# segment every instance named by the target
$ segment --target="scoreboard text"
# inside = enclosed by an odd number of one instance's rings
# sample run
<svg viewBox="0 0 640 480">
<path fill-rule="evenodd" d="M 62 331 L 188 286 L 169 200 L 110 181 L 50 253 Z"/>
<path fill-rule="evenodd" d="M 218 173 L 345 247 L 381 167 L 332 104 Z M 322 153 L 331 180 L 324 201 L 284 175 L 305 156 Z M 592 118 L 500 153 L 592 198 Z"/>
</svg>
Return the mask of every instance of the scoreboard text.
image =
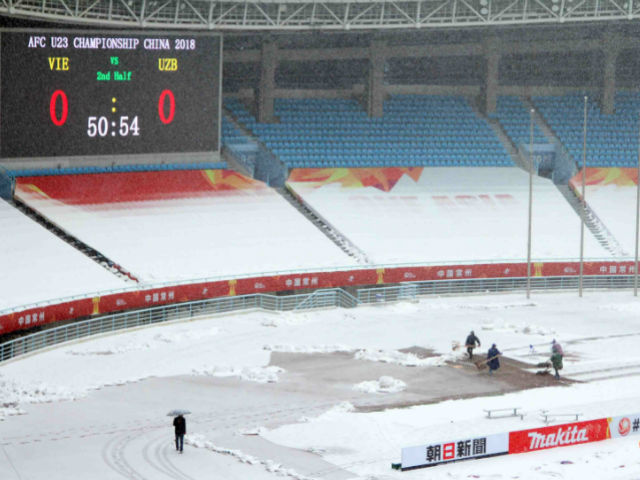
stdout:
<svg viewBox="0 0 640 480">
<path fill-rule="evenodd" d="M 219 152 L 221 38 L 216 35 L 187 35 L 87 32 L 2 31 L 1 35 L 0 66 L 0 158 L 154 154 L 179 154 Z"/>
</svg>

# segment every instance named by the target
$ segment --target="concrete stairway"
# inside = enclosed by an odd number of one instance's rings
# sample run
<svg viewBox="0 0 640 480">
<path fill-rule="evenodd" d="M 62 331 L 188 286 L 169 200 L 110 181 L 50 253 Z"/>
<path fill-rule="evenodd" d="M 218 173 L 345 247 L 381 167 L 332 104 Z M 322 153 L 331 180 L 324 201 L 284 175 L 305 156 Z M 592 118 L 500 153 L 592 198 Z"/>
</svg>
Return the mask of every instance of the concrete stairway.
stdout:
<svg viewBox="0 0 640 480">
<path fill-rule="evenodd" d="M 578 165 L 575 159 L 571 156 L 566 148 L 554 131 L 537 109 L 530 97 L 520 97 L 525 107 L 530 110 L 534 109 L 533 117 L 537 127 L 541 130 L 547 139 L 556 146 L 556 162 L 557 178 L 556 183 L 563 183 L 567 181 L 578 172 Z"/>
<path fill-rule="evenodd" d="M 224 119 L 234 126 L 236 130 L 242 134 L 242 140 L 238 143 L 231 145 L 225 145 L 223 149 L 223 157 L 229 164 L 230 168 L 264 182 L 270 186 L 279 188 L 283 186 L 288 176 L 288 170 L 286 165 L 255 135 L 249 130 L 229 111 L 223 109 Z"/>
<path fill-rule="evenodd" d="M 139 283 L 139 280 L 133 274 L 111 260 L 92 247 L 66 232 L 38 212 L 27 205 L 15 197 L 10 203 L 27 216 L 41 225 L 58 237 L 110 272 L 129 283 Z"/>
<path fill-rule="evenodd" d="M 485 120 L 490 126 L 495 134 L 502 144 L 514 163 L 514 164 L 528 172 L 529 167 L 527 161 L 520 154 L 517 147 L 513 142 L 498 119 L 490 117 L 482 112 L 474 99 L 469 99 L 469 104 L 477 115 Z"/>
<path fill-rule="evenodd" d="M 278 193 L 311 222 L 325 235 L 343 251 L 348 255 L 353 258 L 360 264 L 369 264 L 371 263 L 364 252 L 363 252 L 352 242 L 327 221 L 287 187 L 280 187 L 275 189 Z"/>
<path fill-rule="evenodd" d="M 602 221 L 587 203 L 584 212 L 584 219 L 585 225 L 588 229 L 602 246 L 604 248 L 615 257 L 628 257 L 629 253 L 625 251 L 614 236 Z M 555 185 L 579 216 L 583 218 L 582 202 L 580 198 L 570 186 L 566 185 Z"/>
</svg>

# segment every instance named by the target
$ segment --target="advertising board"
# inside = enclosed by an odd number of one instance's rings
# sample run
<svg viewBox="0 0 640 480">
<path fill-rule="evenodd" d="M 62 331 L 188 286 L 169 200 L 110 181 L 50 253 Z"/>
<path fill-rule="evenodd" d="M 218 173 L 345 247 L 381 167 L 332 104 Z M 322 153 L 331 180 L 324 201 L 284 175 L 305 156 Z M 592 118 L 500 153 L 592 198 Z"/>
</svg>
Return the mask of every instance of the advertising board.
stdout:
<svg viewBox="0 0 640 480">
<path fill-rule="evenodd" d="M 402 449 L 402 457 L 401 470 L 406 470 L 433 466 L 451 462 L 509 454 L 509 433 L 500 433 L 485 436 L 468 438 L 459 440 L 408 447 Z"/>
</svg>

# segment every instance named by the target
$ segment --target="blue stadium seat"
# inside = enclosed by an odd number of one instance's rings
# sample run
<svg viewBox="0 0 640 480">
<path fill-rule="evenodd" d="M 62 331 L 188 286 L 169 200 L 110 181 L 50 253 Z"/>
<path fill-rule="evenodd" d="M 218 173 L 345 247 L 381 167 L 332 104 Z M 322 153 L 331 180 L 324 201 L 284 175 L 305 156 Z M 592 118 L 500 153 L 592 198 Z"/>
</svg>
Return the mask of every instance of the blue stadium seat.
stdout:
<svg viewBox="0 0 640 480">
<path fill-rule="evenodd" d="M 603 114 L 597 101 L 590 96 L 587 103 L 588 121 L 586 165 L 596 167 L 609 166 L 620 167 L 637 165 L 638 126 L 638 113 L 640 109 L 640 94 L 633 92 L 618 92 L 615 96 L 615 113 L 610 115 Z M 549 124 L 575 161 L 582 162 L 583 146 L 584 94 L 574 93 L 560 96 L 542 96 L 533 98 L 535 106 Z"/>
<path fill-rule="evenodd" d="M 488 124 L 475 113 L 463 96 L 395 95 L 385 102 L 383 118 L 369 118 L 357 101 L 341 99 L 275 99 L 275 113 L 281 120 L 276 124 L 258 124 L 239 99 L 225 99 L 225 108 L 233 114 L 291 168 L 301 156 L 305 157 L 305 165 L 313 167 L 357 165 L 382 166 L 430 165 L 439 154 L 457 160 L 456 165 L 468 165 L 470 158 L 478 159 L 477 165 L 488 165 L 496 163 L 491 158 L 501 158 L 500 164 L 512 165 L 510 158 Z M 230 146 L 231 140 L 236 138 L 233 125 L 223 120 L 223 145 Z M 295 146 L 295 152 L 288 149 Z M 487 151 L 491 156 L 483 155 Z"/>
</svg>

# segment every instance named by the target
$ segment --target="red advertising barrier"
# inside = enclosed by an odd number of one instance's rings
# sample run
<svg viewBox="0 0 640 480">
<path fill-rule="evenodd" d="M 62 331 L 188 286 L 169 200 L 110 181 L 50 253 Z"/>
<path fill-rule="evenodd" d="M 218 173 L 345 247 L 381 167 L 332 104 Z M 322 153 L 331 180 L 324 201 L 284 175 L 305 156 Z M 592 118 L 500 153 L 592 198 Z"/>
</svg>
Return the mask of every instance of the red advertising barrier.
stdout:
<svg viewBox="0 0 640 480">
<path fill-rule="evenodd" d="M 402 471 L 433 466 L 448 462 L 484 458 L 491 456 L 506 454 L 517 454 L 559 447 L 583 444 L 640 433 L 640 413 L 626 416 L 604 418 L 517 431 L 476 437 L 460 441 L 450 442 L 440 442 L 403 448 L 401 452 L 402 461 L 399 467 Z"/>
<path fill-rule="evenodd" d="M 0 334 L 31 328 L 35 326 L 94 315 L 153 306 L 228 296 L 307 289 L 393 284 L 407 282 L 493 278 L 513 278 L 526 276 L 527 268 L 526 263 L 497 263 L 487 264 L 437 266 L 418 266 L 360 269 L 330 272 L 314 272 L 255 277 L 196 283 L 157 288 L 152 288 L 114 294 L 106 294 L 53 305 L 31 308 L 0 316 Z M 532 263 L 532 273 L 533 277 L 578 276 L 579 262 Z M 634 262 L 586 262 L 584 266 L 584 275 L 628 275 L 634 273 Z"/>
<path fill-rule="evenodd" d="M 604 440 L 610 437 L 608 419 L 598 419 L 596 420 L 585 421 L 512 432 L 509 433 L 509 454 L 522 453 L 558 447 L 587 443 Z"/>
</svg>

